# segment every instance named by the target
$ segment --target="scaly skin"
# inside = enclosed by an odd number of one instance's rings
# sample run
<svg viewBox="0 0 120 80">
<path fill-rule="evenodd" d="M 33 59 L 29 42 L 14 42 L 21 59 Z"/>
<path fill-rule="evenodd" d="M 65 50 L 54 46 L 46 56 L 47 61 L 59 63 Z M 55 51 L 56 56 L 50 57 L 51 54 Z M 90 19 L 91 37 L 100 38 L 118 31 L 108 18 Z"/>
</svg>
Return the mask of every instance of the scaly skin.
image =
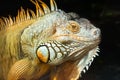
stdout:
<svg viewBox="0 0 120 80">
<path fill-rule="evenodd" d="M 11 19 L 11 17 L 7 18 L 0 19 L 0 72 L 0 80 L 43 80 L 47 78 L 47 79 L 48 80 L 76 80 L 79 78 L 82 71 L 85 72 L 85 69 L 89 69 L 88 68 L 93 60 L 93 58 L 97 55 L 98 49 L 98 45 L 100 41 L 100 30 L 90 23 L 87 19 L 81 18 L 76 14 L 74 13 L 65 13 L 64 11 L 57 9 L 57 6 L 54 0 L 50 0 L 51 8 L 50 10 L 47 5 L 43 2 L 39 0 L 35 1 L 31 0 L 32 3 L 35 4 L 36 8 L 36 14 L 31 10 L 23 11 L 25 10 L 21 8 L 16 19 Z M 47 77 L 42 76 L 47 75 Z M 42 9 L 40 6 L 41 3 Z"/>
</svg>

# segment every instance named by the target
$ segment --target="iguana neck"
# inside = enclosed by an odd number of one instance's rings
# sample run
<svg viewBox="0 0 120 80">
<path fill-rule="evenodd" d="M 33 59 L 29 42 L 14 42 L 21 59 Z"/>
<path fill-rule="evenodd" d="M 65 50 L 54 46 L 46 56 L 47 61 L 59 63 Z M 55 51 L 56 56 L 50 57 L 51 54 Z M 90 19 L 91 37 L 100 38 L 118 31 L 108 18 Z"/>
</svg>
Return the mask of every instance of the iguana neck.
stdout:
<svg viewBox="0 0 120 80">
<path fill-rule="evenodd" d="M 25 28 L 33 22 L 35 20 L 27 20 L 29 21 L 22 22 L 18 24 L 16 24 L 12 26 L 7 27 L 7 28 L 0 31 L 0 66 L 1 64 L 0 69 L 1 67 L 0 73 L 1 77 L 2 75 L 5 76 L 6 76 L 9 70 L 14 63 L 18 60 L 25 57 L 24 56 L 24 55 L 21 50 L 20 43 L 20 38 L 21 34 L 24 29 Z M 5 64 L 7 65 L 5 68 Z M 2 73 L 4 74 L 1 74 Z"/>
</svg>

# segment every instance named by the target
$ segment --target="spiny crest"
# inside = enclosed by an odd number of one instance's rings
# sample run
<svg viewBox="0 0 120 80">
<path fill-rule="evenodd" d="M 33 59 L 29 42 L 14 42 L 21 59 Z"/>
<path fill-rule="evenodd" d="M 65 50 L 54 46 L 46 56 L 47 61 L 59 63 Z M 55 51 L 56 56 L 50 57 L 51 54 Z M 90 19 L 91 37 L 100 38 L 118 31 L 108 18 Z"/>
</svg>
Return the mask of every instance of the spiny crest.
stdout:
<svg viewBox="0 0 120 80">
<path fill-rule="evenodd" d="M 16 17 L 13 18 L 12 19 L 10 15 L 8 18 L 4 17 L 0 18 L 0 30 L 2 30 L 6 28 L 7 27 L 11 26 L 15 24 L 17 24 L 23 21 L 29 20 L 30 19 L 34 19 L 45 15 L 46 14 L 47 14 L 53 11 L 57 11 L 57 6 L 55 1 L 54 0 L 50 0 L 50 8 L 52 9 L 49 9 L 49 8 L 43 1 L 39 0 L 30 0 L 36 7 L 36 14 L 33 10 L 27 9 L 26 11 L 21 7 L 20 11 L 19 9 L 18 12 L 18 13 Z"/>
</svg>

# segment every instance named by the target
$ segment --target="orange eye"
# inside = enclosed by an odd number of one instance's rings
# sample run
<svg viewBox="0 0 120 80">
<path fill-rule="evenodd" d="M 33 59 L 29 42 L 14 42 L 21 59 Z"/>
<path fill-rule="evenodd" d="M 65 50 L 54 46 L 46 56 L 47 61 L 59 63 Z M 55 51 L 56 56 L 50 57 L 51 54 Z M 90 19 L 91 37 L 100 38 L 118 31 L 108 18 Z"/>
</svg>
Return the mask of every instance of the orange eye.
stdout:
<svg viewBox="0 0 120 80">
<path fill-rule="evenodd" d="M 70 26 L 69 24 L 67 27 L 68 29 L 74 33 L 75 33 L 79 32 L 80 28 L 80 26 L 77 22 L 73 21 L 69 21 Z"/>
</svg>

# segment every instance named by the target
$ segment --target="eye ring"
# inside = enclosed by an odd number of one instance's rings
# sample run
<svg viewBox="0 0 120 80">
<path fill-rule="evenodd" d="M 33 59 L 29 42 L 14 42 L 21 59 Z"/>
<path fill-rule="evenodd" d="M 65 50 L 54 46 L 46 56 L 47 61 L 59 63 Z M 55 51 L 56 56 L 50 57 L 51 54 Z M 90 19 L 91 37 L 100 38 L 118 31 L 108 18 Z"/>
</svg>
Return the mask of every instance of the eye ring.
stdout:
<svg viewBox="0 0 120 80">
<path fill-rule="evenodd" d="M 69 25 L 67 27 L 70 31 L 74 33 L 78 33 L 80 30 L 80 26 L 77 22 L 73 21 L 69 21 Z"/>
</svg>

